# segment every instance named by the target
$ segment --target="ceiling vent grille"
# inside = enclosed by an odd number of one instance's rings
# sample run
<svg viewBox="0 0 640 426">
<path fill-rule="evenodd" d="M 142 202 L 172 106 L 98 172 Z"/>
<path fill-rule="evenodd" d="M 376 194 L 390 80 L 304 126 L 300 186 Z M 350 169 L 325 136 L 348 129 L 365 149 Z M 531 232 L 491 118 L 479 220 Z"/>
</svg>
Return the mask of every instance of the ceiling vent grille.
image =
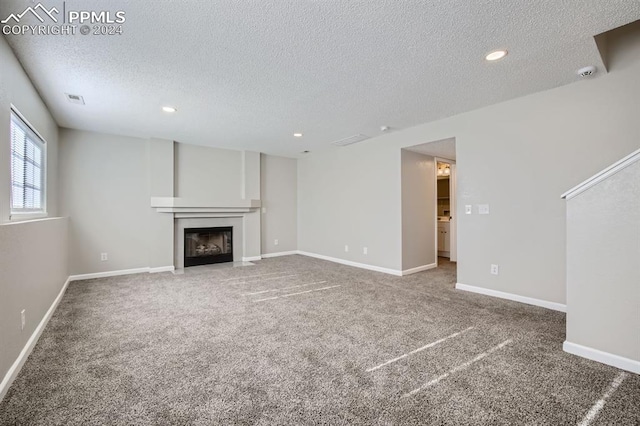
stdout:
<svg viewBox="0 0 640 426">
<path fill-rule="evenodd" d="M 83 97 L 79 95 L 77 95 L 65 93 L 65 95 L 68 101 L 72 103 L 77 104 L 84 105 L 85 103 Z"/>
<path fill-rule="evenodd" d="M 332 142 L 333 145 L 340 146 L 344 146 L 349 145 L 363 141 L 370 138 L 369 136 L 362 134 L 358 134 L 349 137 Z"/>
</svg>

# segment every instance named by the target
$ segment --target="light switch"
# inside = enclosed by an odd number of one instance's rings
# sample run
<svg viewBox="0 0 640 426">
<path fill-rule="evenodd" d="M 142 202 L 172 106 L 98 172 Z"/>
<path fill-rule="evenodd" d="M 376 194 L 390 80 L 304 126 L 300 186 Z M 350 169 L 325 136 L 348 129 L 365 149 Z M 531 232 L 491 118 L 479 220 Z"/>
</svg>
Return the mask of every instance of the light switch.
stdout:
<svg viewBox="0 0 640 426">
<path fill-rule="evenodd" d="M 465 214 L 472 214 L 472 205 L 465 205 Z"/>
<path fill-rule="evenodd" d="M 480 204 L 482 205 L 478 205 L 478 214 L 482 214 L 484 215 L 489 214 L 489 205 L 487 204 Z"/>
</svg>

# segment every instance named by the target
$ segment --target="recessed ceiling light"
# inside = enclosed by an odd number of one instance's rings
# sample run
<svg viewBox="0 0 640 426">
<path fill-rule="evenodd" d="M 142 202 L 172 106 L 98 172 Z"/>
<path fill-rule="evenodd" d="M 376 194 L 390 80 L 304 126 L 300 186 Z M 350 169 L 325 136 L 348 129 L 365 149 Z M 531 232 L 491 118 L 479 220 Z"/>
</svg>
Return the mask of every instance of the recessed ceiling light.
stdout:
<svg viewBox="0 0 640 426">
<path fill-rule="evenodd" d="M 503 58 L 509 53 L 505 50 L 496 50 L 486 55 L 485 59 L 488 61 L 495 61 Z"/>
<path fill-rule="evenodd" d="M 299 138 L 303 136 L 303 134 L 301 133 L 294 133 L 293 136 Z"/>
<path fill-rule="evenodd" d="M 178 110 L 174 107 L 168 106 L 163 106 L 162 109 L 165 112 L 172 113 L 177 111 Z"/>
</svg>

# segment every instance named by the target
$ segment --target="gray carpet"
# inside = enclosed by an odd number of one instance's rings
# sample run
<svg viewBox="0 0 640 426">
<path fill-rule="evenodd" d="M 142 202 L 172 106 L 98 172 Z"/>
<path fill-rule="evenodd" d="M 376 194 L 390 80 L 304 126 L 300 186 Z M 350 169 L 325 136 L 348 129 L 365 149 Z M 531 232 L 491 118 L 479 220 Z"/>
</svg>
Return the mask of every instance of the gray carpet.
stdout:
<svg viewBox="0 0 640 426">
<path fill-rule="evenodd" d="M 455 266 L 447 262 L 441 268 L 400 278 L 300 256 L 290 256 L 259 261 L 255 266 L 232 268 L 192 268 L 183 275 L 145 274 L 73 282 L 24 367 L 0 406 L 0 425 L 137 425 L 288 424 L 565 425 L 579 424 L 621 371 L 562 352 L 566 319 L 563 313 L 454 290 Z M 628 374 L 589 424 L 598 425 L 639 425 L 640 419 L 640 376 Z"/>
</svg>

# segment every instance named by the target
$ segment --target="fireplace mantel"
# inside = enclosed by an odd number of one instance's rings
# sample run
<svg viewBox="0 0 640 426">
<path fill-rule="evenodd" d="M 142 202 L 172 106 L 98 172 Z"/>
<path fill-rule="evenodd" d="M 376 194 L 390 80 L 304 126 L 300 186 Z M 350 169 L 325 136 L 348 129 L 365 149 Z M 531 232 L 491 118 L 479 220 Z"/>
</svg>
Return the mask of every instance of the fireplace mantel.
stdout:
<svg viewBox="0 0 640 426">
<path fill-rule="evenodd" d="M 191 199 L 176 197 L 151 197 L 151 207 L 156 209 L 158 213 L 172 213 L 176 214 L 183 213 L 246 213 L 257 210 L 261 207 L 261 200 L 249 199 L 223 200 L 213 200 Z"/>
</svg>

